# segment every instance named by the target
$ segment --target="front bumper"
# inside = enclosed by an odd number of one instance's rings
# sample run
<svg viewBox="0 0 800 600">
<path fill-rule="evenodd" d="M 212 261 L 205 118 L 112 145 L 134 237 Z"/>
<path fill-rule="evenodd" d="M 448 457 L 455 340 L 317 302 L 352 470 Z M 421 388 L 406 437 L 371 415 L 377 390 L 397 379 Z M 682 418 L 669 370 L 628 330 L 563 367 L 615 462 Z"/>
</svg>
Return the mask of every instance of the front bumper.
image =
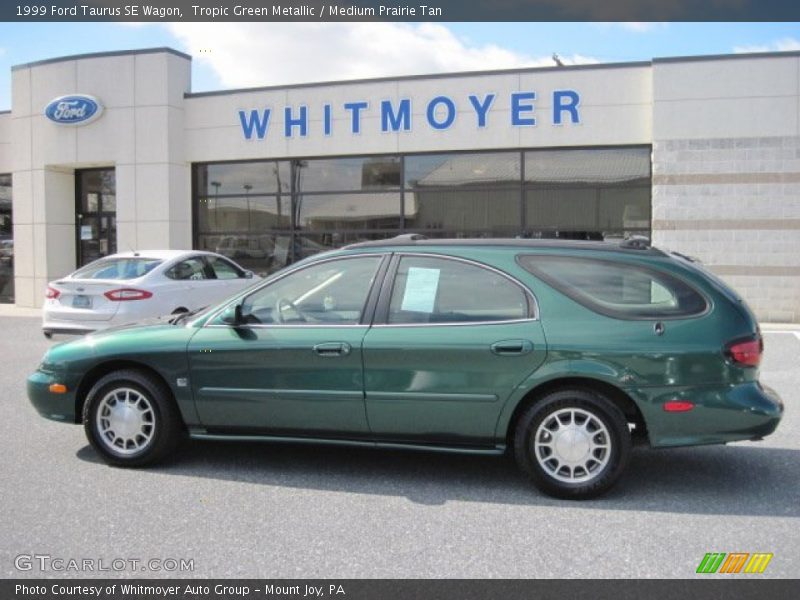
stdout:
<svg viewBox="0 0 800 600">
<path fill-rule="evenodd" d="M 746 440 L 758 440 L 774 432 L 783 416 L 784 405 L 777 393 L 757 382 L 736 385 L 695 387 L 667 387 L 641 388 L 630 391 L 642 411 L 647 426 L 651 447 L 666 447 L 717 444 Z M 663 407 L 666 402 L 674 400 L 689 401 L 695 405 L 692 410 L 685 412 L 666 412 Z"/>
<path fill-rule="evenodd" d="M 27 394 L 30 401 L 39 414 L 44 417 L 56 421 L 74 423 L 79 422 L 75 411 L 76 405 L 75 400 L 76 382 L 72 382 L 57 374 L 43 371 L 36 371 L 27 380 Z M 59 383 L 67 386 L 67 393 L 54 393 L 49 390 L 50 384 Z"/>
</svg>

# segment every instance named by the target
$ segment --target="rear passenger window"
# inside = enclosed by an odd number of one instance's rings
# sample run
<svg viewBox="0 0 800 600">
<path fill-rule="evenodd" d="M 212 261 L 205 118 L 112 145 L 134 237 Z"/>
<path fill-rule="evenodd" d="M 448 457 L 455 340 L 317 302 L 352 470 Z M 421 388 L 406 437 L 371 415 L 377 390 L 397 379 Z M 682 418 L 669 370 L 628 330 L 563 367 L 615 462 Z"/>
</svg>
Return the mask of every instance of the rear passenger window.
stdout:
<svg viewBox="0 0 800 600">
<path fill-rule="evenodd" d="M 684 317 L 700 314 L 706 310 L 707 303 L 703 296 L 688 284 L 673 275 L 638 265 L 586 258 L 537 255 L 520 255 L 517 260 L 522 267 L 574 300 L 594 311 L 614 318 L 629 319 Z"/>
<path fill-rule="evenodd" d="M 179 280 L 200 280 L 207 279 L 204 261 L 199 257 L 193 257 L 180 262 L 165 272 L 166 276 L 172 279 Z"/>
<path fill-rule="evenodd" d="M 223 280 L 224 279 L 235 279 L 244 277 L 244 273 L 240 271 L 230 263 L 224 259 L 216 256 L 207 256 L 207 262 L 211 267 L 217 279 Z"/>
<path fill-rule="evenodd" d="M 529 314 L 528 299 L 523 289 L 508 278 L 494 271 L 460 261 L 425 257 L 403 257 L 400 262 L 393 287 L 388 320 L 389 324 L 494 322 L 527 318 Z"/>
</svg>

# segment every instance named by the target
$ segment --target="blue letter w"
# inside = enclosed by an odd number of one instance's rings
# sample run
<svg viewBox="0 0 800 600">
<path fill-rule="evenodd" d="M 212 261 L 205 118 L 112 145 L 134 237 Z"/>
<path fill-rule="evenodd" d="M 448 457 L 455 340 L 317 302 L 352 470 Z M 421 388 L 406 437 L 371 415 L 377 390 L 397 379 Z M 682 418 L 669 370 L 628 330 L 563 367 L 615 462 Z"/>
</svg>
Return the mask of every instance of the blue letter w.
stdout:
<svg viewBox="0 0 800 600">
<path fill-rule="evenodd" d="M 250 111 L 249 117 L 243 110 L 239 110 L 239 116 L 245 138 L 248 140 L 252 139 L 254 128 L 258 139 L 264 139 L 267 131 L 271 114 L 271 109 L 263 109 L 263 119 L 255 109 Z"/>
</svg>

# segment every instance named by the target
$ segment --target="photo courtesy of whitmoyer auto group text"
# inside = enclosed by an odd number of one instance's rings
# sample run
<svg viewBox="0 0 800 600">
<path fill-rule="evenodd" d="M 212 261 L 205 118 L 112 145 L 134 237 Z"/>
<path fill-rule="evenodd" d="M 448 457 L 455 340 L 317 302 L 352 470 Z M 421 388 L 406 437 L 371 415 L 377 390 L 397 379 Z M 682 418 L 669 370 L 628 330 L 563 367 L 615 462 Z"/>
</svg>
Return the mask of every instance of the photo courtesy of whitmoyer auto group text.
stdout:
<svg viewBox="0 0 800 600">
<path fill-rule="evenodd" d="M 800 591 L 800 4 L 771 0 L 606 0 L 433 0 L 429 2 L 212 0 L 15 0 L 0 5 L 0 600 L 706 600 L 794 600 Z"/>
</svg>

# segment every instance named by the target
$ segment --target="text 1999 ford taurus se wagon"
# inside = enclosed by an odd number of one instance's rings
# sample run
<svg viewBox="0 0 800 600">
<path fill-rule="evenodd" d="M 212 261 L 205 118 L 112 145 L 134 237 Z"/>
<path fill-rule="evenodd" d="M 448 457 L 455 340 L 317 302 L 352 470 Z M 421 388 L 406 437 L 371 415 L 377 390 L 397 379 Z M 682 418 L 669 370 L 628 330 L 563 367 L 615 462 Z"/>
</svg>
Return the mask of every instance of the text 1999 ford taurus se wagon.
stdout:
<svg viewBox="0 0 800 600">
<path fill-rule="evenodd" d="M 139 467 L 167 456 L 181 438 L 302 440 L 499 454 L 511 447 L 521 468 L 547 494 L 570 498 L 594 497 L 611 487 L 626 467 L 633 441 L 640 440 L 656 448 L 760 439 L 776 429 L 784 408 L 779 398 L 757 382 L 763 343 L 753 314 L 734 292 L 690 260 L 634 242 L 609 243 L 514 240 L 426 240 L 415 235 L 389 240 L 359 244 L 312 257 L 202 313 L 177 318 L 170 324 L 112 329 L 51 348 L 28 382 L 29 397 L 42 417 L 83 424 L 90 443 L 109 464 Z"/>
</svg>

